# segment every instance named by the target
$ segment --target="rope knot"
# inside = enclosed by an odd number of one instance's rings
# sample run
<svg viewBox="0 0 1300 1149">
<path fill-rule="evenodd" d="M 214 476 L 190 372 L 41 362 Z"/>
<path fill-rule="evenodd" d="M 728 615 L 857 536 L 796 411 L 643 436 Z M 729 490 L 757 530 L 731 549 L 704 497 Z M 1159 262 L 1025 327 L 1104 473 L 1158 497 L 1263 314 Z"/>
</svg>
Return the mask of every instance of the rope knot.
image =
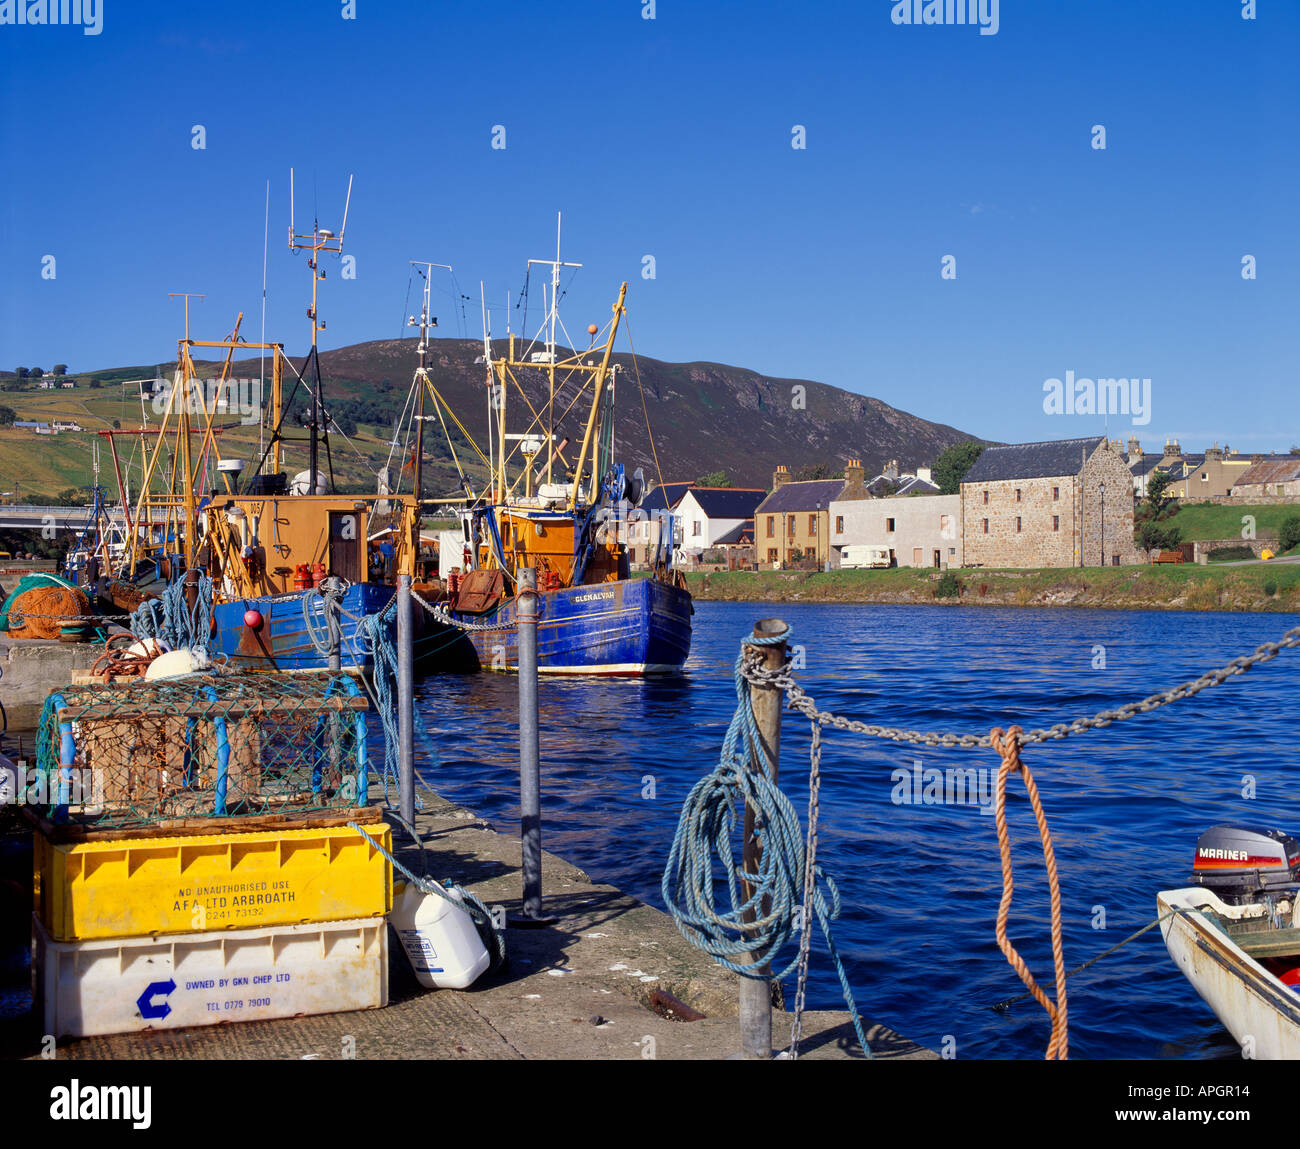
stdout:
<svg viewBox="0 0 1300 1149">
<path fill-rule="evenodd" d="M 1004 731 L 1000 728 L 993 729 L 990 733 L 990 743 L 1002 758 L 1009 771 L 1018 773 L 1024 771 L 1020 756 L 1020 751 L 1024 738 L 1022 728 L 1017 725 Z"/>
</svg>

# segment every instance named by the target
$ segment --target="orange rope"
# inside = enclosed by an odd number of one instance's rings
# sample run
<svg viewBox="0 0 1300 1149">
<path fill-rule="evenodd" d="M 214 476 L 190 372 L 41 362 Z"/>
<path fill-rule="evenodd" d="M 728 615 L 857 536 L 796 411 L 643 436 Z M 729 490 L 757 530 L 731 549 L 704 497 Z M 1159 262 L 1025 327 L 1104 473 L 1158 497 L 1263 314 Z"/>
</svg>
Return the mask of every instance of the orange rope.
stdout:
<svg viewBox="0 0 1300 1149">
<path fill-rule="evenodd" d="M 1051 837 L 1036 785 L 1028 769 L 1020 759 L 1021 727 L 1013 726 L 1004 733 L 999 727 L 990 732 L 990 741 L 1002 758 L 996 782 L 995 819 L 1001 856 L 1003 890 L 996 921 L 995 933 L 999 947 L 1026 987 L 1044 1008 L 1051 1022 L 1051 1034 L 1045 1059 L 1068 1059 L 1068 1031 L 1065 966 L 1063 952 L 1060 889 Z M 1024 961 L 1007 938 L 1006 927 L 1012 899 L 1013 884 L 1010 843 L 1006 820 L 1005 796 L 1007 776 L 1016 771 L 1022 776 L 1037 821 L 1049 883 L 1051 904 L 1051 935 L 1057 1000 L 1051 1001 L 1037 983 Z"/>
</svg>

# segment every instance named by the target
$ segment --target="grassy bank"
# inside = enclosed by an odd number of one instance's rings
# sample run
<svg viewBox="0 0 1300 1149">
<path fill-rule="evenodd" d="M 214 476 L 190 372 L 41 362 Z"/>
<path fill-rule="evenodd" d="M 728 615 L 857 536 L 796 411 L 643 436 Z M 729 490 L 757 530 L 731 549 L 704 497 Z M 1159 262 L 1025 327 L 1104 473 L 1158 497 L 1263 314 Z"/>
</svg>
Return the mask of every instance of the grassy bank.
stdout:
<svg viewBox="0 0 1300 1149">
<path fill-rule="evenodd" d="M 1112 568 L 954 571 L 946 584 L 937 571 L 903 568 L 888 570 L 843 570 L 828 572 L 728 572 L 687 575 L 690 592 L 700 600 L 725 601 L 966 604 L 1008 606 L 1066 606 L 1095 608 L 1257 611 L 1300 611 L 1300 564 L 1260 565 L 1219 568 L 1174 564 Z M 945 597 L 944 590 L 960 592 Z"/>
</svg>

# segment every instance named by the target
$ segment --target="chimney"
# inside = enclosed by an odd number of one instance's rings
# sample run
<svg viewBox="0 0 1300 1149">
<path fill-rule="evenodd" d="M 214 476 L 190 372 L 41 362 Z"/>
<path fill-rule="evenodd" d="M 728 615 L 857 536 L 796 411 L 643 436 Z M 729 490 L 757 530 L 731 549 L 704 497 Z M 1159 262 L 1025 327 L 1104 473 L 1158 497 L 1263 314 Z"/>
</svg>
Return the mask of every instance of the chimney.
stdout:
<svg viewBox="0 0 1300 1149">
<path fill-rule="evenodd" d="M 896 480 L 899 476 L 899 465 L 897 459 L 892 459 L 886 465 L 883 472 L 884 477 L 890 480 Z"/>
<path fill-rule="evenodd" d="M 933 482 L 931 466 L 919 466 L 916 470 L 916 477 L 924 482 L 931 483 Z"/>
<path fill-rule="evenodd" d="M 1177 439 L 1166 441 L 1164 453 L 1164 458 L 1169 459 L 1177 459 L 1181 458 L 1181 449 Z"/>
<path fill-rule="evenodd" d="M 773 491 L 777 490 L 783 485 L 789 481 L 789 473 L 786 465 L 782 464 L 777 467 L 773 477 Z"/>
<path fill-rule="evenodd" d="M 848 460 L 845 469 L 845 485 L 840 494 L 839 499 L 863 499 L 869 497 L 865 487 L 865 472 L 861 459 L 853 458 Z"/>
<path fill-rule="evenodd" d="M 1139 439 L 1134 435 L 1129 437 L 1128 444 L 1128 454 L 1130 462 L 1140 461 L 1143 456 L 1143 451 Z"/>
<path fill-rule="evenodd" d="M 1219 448 L 1217 442 L 1212 447 L 1206 450 L 1205 455 L 1206 461 L 1220 461 L 1224 456 L 1224 450 Z"/>
</svg>

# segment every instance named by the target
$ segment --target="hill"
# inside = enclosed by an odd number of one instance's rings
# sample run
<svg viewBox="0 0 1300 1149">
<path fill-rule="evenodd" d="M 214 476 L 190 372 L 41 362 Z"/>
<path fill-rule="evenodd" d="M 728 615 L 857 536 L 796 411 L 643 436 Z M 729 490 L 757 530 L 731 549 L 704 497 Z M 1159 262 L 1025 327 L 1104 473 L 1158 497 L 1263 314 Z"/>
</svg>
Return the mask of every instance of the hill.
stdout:
<svg viewBox="0 0 1300 1149">
<path fill-rule="evenodd" d="M 849 457 L 861 458 L 871 475 L 895 458 L 906 468 L 931 462 L 946 447 L 974 436 L 899 410 L 878 399 L 811 380 L 772 378 L 749 369 L 705 362 L 679 364 L 617 353 L 615 456 L 658 479 L 645 421 L 648 416 L 665 482 L 724 469 L 735 485 L 768 488 L 776 465 L 828 464 L 837 473 Z M 352 490 L 374 490 L 374 470 L 388 459 L 393 427 L 405 402 L 416 359 L 414 340 L 376 340 L 320 353 L 328 410 L 346 436 L 334 435 L 333 461 L 339 485 Z M 0 392 L 0 402 L 13 408 L 21 419 L 76 418 L 88 432 L 120 423 L 122 429 L 139 426 L 138 385 L 118 381 L 152 376 L 154 368 L 113 368 L 80 374 L 75 390 Z M 0 484 L 9 490 L 15 477 L 23 481 L 23 498 L 90 481 L 89 434 L 66 434 L 53 439 L 7 428 L 0 430 Z M 487 394 L 481 342 L 443 338 L 430 343 L 429 378 L 481 446 L 486 444 Z M 439 427 L 429 423 L 429 493 L 453 491 L 456 473 Z M 227 423 L 221 454 L 240 454 L 252 464 L 257 456 L 257 429 Z M 519 377 L 526 395 L 536 408 L 545 399 L 546 376 L 531 368 Z M 578 401 L 556 431 L 580 442 L 588 404 Z M 523 400 L 515 391 L 507 399 L 510 430 L 526 431 Z M 234 363 L 233 376 L 257 379 L 260 364 L 254 359 Z M 299 386 L 291 404 L 294 412 L 306 411 L 306 389 Z M 562 411 L 574 397 L 575 382 L 560 390 Z M 453 431 L 458 454 L 473 456 L 461 434 Z M 132 442 L 124 439 L 118 443 L 125 457 L 133 451 Z M 87 388 L 91 374 L 103 382 L 97 390 Z M 506 342 L 498 341 L 493 353 L 505 355 Z M 104 459 L 102 469 L 111 479 L 111 463 Z M 478 476 L 483 467 L 466 466 Z"/>
</svg>

